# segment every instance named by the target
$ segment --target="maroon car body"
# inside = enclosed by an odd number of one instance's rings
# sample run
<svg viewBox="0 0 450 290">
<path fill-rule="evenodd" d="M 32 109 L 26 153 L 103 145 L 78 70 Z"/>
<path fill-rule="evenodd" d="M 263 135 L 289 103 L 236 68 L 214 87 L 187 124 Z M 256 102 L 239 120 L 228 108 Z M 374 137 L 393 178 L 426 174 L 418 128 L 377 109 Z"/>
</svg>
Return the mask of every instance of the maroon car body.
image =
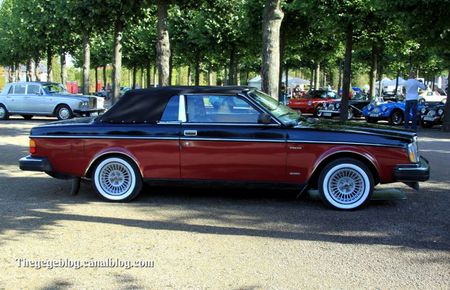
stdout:
<svg viewBox="0 0 450 290">
<path fill-rule="evenodd" d="M 419 157 L 414 133 L 371 126 L 361 128 L 334 122 L 311 122 L 302 118 L 295 112 L 259 92 L 240 87 L 234 88 L 186 88 L 181 87 L 130 91 L 106 114 L 95 119 L 89 118 L 51 123 L 33 128 L 30 135 L 31 155 L 20 159 L 20 167 L 24 170 L 43 171 L 56 178 L 68 178 L 79 177 L 91 179 L 97 193 L 104 199 L 115 201 L 129 201 L 139 193 L 142 182 L 160 182 L 188 184 L 234 184 L 239 186 L 272 185 L 300 190 L 310 187 L 318 187 L 325 202 L 335 208 L 351 209 L 366 205 L 375 185 L 399 181 L 414 183 L 428 179 L 429 173 L 428 161 Z M 332 178 L 336 178 L 336 187 L 340 184 L 340 188 L 327 187 L 326 182 L 333 184 Z M 356 180 L 337 174 L 342 171 Z M 361 189 L 358 196 L 354 192 L 357 188 Z"/>
<path fill-rule="evenodd" d="M 320 90 L 314 90 L 309 92 L 305 96 L 298 98 L 291 98 L 288 103 L 288 106 L 293 109 L 301 111 L 301 113 L 306 114 L 317 114 L 319 106 L 320 108 L 323 104 L 335 101 L 340 98 L 336 93 L 332 91 Z"/>
</svg>

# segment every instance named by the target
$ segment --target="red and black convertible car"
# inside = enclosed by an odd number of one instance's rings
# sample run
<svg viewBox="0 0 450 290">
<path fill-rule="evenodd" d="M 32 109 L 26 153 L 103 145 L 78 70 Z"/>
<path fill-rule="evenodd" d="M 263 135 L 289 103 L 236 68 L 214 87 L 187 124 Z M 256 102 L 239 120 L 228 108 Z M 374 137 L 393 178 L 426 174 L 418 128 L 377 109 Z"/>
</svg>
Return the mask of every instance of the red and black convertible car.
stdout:
<svg viewBox="0 0 450 290">
<path fill-rule="evenodd" d="M 414 184 L 429 179 L 429 166 L 427 161 L 419 155 L 415 133 L 371 126 L 359 127 L 329 121 L 325 123 L 316 119 L 305 119 L 296 112 L 257 90 L 241 87 L 167 87 L 131 91 L 126 93 L 118 103 L 102 116 L 57 122 L 35 127 L 30 131 L 30 155 L 20 160 L 20 168 L 24 170 L 43 171 L 56 178 L 82 178 L 91 179 L 94 190 L 103 198 L 110 201 L 130 201 L 138 195 L 144 182 L 161 182 L 184 184 L 270 185 L 291 187 L 300 190 L 311 187 L 318 188 L 324 202 L 329 206 L 340 209 L 353 209 L 363 206 L 369 201 L 375 185 L 400 181 Z"/>
</svg>

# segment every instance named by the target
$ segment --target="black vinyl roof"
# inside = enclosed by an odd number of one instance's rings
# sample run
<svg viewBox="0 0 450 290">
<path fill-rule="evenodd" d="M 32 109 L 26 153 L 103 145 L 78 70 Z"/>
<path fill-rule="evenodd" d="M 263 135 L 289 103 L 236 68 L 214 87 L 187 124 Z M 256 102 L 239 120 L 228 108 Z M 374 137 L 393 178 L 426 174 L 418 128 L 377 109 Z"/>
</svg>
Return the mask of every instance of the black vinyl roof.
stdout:
<svg viewBox="0 0 450 290">
<path fill-rule="evenodd" d="M 99 122 L 110 123 L 155 123 L 159 121 L 169 100 L 172 96 L 190 94 L 218 94 L 235 95 L 250 88 L 242 86 L 231 87 L 225 86 L 209 87 L 203 86 L 195 87 L 189 86 L 191 87 L 176 86 L 178 87 L 164 87 L 133 90 L 126 92 L 118 102 L 108 111 L 97 119 Z"/>
</svg>

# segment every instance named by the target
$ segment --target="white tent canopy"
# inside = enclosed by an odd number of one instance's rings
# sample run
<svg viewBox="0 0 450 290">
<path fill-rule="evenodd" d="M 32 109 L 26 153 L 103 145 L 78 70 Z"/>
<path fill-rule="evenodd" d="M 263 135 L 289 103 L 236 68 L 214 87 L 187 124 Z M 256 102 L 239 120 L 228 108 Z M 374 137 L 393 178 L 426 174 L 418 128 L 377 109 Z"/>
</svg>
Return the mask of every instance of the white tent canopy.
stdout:
<svg viewBox="0 0 450 290">
<path fill-rule="evenodd" d="M 293 88 L 297 86 L 297 85 L 302 86 L 309 84 L 310 82 L 311 81 L 295 77 L 290 77 L 289 75 L 288 80 L 288 86 L 289 88 Z M 256 89 L 261 89 L 261 78 L 260 76 L 256 76 L 256 77 L 248 81 L 248 86 L 258 88 Z M 285 77 L 283 75 L 282 82 L 286 81 L 285 80 Z"/>
</svg>

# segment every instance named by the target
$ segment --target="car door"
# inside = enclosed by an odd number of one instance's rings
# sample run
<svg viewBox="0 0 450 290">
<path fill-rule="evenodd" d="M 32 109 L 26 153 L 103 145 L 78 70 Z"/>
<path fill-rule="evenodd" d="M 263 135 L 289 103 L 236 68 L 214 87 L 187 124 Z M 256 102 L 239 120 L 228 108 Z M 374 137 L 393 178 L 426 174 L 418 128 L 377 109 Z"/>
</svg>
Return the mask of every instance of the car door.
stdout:
<svg viewBox="0 0 450 290">
<path fill-rule="evenodd" d="M 26 91 L 26 84 L 20 83 L 19 83 L 12 85 L 6 97 L 7 101 L 7 105 L 9 112 L 13 113 L 17 113 L 24 112 L 24 99 Z"/>
<path fill-rule="evenodd" d="M 24 97 L 23 111 L 29 113 L 40 114 L 45 113 L 43 109 L 43 108 L 45 101 L 42 95 L 42 92 L 39 84 L 28 84 L 27 87 L 26 94 Z"/>
<path fill-rule="evenodd" d="M 185 95 L 186 105 L 186 120 L 182 123 L 180 143 L 181 153 L 181 178 L 191 180 L 249 181 L 262 182 L 281 182 L 286 180 L 286 133 L 274 120 L 272 124 L 258 124 L 258 117 L 261 111 L 250 102 L 247 98 L 240 96 L 206 95 Z"/>
</svg>

